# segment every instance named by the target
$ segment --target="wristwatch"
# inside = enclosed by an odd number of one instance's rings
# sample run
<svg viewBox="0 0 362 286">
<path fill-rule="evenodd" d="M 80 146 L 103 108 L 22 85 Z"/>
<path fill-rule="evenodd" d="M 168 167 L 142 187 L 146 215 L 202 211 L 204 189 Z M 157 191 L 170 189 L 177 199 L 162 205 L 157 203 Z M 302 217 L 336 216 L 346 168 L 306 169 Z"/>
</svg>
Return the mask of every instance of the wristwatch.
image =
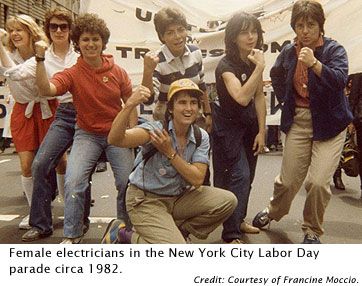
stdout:
<svg viewBox="0 0 362 286">
<path fill-rule="evenodd" d="M 177 153 L 178 152 L 175 152 L 169 156 L 167 156 L 168 160 L 171 161 L 176 157 Z"/>
<path fill-rule="evenodd" d="M 40 62 L 45 61 L 45 57 L 43 56 L 41 56 L 35 55 L 35 58 L 36 62 Z"/>
</svg>

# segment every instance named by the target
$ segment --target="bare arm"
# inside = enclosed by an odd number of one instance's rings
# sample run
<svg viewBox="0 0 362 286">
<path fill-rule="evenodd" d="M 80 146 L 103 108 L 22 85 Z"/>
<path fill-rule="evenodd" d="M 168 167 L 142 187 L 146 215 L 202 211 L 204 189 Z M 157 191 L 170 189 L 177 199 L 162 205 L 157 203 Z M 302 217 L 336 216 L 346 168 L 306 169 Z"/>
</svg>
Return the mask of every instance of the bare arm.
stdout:
<svg viewBox="0 0 362 286">
<path fill-rule="evenodd" d="M 255 151 L 254 154 L 255 155 L 262 153 L 265 145 L 265 135 L 266 113 L 266 108 L 265 97 L 263 91 L 263 85 L 262 81 L 260 81 L 255 96 L 255 106 L 258 123 L 259 131 L 254 141 L 253 150 Z"/>
<path fill-rule="evenodd" d="M 153 53 L 149 52 L 145 54 L 144 59 L 144 67 L 143 72 L 142 85 L 146 87 L 151 91 L 151 95 L 153 95 L 154 91 L 153 82 L 153 73 L 156 67 L 159 62 L 159 57 Z"/>
<path fill-rule="evenodd" d="M 170 161 L 173 166 L 181 176 L 193 186 L 198 187 L 202 185 L 206 172 L 207 168 L 207 164 L 200 163 L 196 163 L 190 164 L 177 154 L 176 150 L 172 147 L 171 138 L 166 130 L 155 130 L 154 132 L 150 132 L 151 143 L 155 146 L 158 151 L 163 154 L 170 159 Z"/>
<path fill-rule="evenodd" d="M 227 89 L 229 93 L 235 101 L 239 104 L 246 107 L 254 96 L 256 92 L 261 79 L 262 79 L 262 75 L 265 65 L 263 52 L 260 50 L 254 49 L 248 57 L 249 60 L 253 62 L 256 66 L 252 74 L 244 85 L 242 85 L 239 79 L 231 72 L 225 72 L 221 75 L 224 81 Z"/>
<path fill-rule="evenodd" d="M 46 97 L 52 97 L 56 95 L 56 88 L 53 84 L 49 82 L 49 80 L 47 76 L 46 69 L 44 63 L 44 61 L 37 61 L 36 72 L 36 83 L 38 87 L 40 95 Z M 43 41 L 39 41 L 35 43 L 36 55 L 43 58 L 45 57 L 45 52 L 47 48 L 47 44 Z"/>
<path fill-rule="evenodd" d="M 132 94 L 130 98 L 128 98 L 123 108 L 118 114 L 114 120 L 108 137 L 108 143 L 116 146 L 129 148 L 133 148 L 142 145 L 146 143 L 150 140 L 150 136 L 148 132 L 141 128 L 135 128 L 127 129 L 130 122 L 130 118 L 134 113 L 136 108 L 139 104 L 148 100 L 150 96 L 150 92 L 148 88 L 141 85 Z"/>
</svg>

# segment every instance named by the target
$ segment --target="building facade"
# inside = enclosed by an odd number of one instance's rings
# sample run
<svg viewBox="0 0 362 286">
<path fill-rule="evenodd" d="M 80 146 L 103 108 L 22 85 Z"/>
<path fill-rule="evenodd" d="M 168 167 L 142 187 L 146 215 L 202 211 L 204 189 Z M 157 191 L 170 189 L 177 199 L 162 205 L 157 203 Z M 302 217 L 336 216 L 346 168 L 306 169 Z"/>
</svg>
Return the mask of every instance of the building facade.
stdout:
<svg viewBox="0 0 362 286">
<path fill-rule="evenodd" d="M 61 6 L 72 12 L 74 16 L 79 15 L 80 4 L 80 0 L 57 0 L 59 1 L 51 0 L 0 0 L 0 28 L 4 28 L 6 20 L 10 16 L 18 14 L 26 14 L 34 18 L 38 24 L 42 26 L 44 21 L 44 17 L 45 11 L 49 9 L 57 6 Z"/>
</svg>

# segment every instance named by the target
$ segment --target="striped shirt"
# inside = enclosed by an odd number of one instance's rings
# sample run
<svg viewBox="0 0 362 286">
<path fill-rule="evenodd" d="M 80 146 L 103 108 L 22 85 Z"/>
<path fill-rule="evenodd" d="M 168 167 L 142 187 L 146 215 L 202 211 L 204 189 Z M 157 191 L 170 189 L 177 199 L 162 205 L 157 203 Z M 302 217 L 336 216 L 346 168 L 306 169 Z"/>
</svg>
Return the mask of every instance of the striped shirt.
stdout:
<svg viewBox="0 0 362 286">
<path fill-rule="evenodd" d="M 185 45 L 185 53 L 180 57 L 174 57 L 166 45 L 163 45 L 158 55 L 160 60 L 153 74 L 153 82 L 155 97 L 156 100 L 167 101 L 167 94 L 171 83 L 176 80 L 184 78 L 188 78 L 198 85 L 201 90 L 206 91 L 206 85 L 204 81 L 204 68 L 202 62 L 202 55 L 200 49 L 193 45 Z"/>
</svg>

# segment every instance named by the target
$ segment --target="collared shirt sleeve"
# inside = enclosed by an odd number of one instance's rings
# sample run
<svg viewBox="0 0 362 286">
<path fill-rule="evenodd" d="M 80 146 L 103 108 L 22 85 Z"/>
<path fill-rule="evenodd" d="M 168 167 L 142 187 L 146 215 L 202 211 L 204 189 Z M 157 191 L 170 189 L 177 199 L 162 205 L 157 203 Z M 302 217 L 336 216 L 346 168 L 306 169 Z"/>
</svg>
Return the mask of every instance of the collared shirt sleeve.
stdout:
<svg viewBox="0 0 362 286">
<path fill-rule="evenodd" d="M 209 136 L 207 132 L 205 130 L 201 129 L 200 128 L 202 136 L 200 146 L 197 147 L 194 152 L 191 159 L 191 163 L 202 163 L 210 165 L 209 164 L 209 157 L 208 157 L 210 146 L 209 140 Z"/>
<path fill-rule="evenodd" d="M 31 78 L 35 78 L 36 74 L 36 62 L 34 56 L 23 63 L 17 65 L 11 68 L 4 70 L 4 76 L 8 77 L 11 80 L 15 81 L 19 81 Z"/>
</svg>

